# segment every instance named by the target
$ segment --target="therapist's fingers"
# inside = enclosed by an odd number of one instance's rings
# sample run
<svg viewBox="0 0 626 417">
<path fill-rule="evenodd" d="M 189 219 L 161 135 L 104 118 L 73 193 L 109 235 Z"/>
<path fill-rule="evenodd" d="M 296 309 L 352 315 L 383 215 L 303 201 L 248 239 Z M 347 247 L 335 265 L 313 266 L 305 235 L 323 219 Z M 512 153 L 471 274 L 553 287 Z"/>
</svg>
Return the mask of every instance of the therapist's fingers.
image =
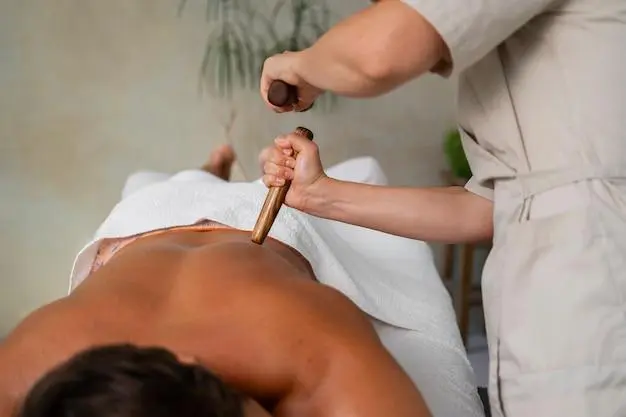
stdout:
<svg viewBox="0 0 626 417">
<path fill-rule="evenodd" d="M 268 174 L 266 174 L 262 176 L 262 181 L 266 187 L 279 187 L 284 185 L 285 184 L 285 180 L 276 178 L 274 175 Z"/>
<path fill-rule="evenodd" d="M 283 145 L 278 145 L 270 149 L 266 155 L 265 160 L 273 162 L 277 164 L 282 165 L 293 167 L 295 166 L 295 160 L 293 148 L 291 148 L 291 145 L 287 144 L 287 148 Z"/>
<path fill-rule="evenodd" d="M 259 160 L 263 174 L 262 180 L 266 186 L 282 186 L 288 181 L 292 181 L 296 179 L 295 175 L 297 170 L 299 185 L 304 186 L 308 185 L 320 176 L 323 171 L 319 155 L 319 150 L 316 144 L 307 138 L 294 133 L 287 135 L 283 135 L 276 138 L 274 142 L 275 146 L 269 147 L 262 151 L 259 157 Z"/>
<path fill-rule="evenodd" d="M 272 174 L 265 174 L 262 178 L 262 182 L 268 187 L 280 187 L 285 185 L 288 180 L 281 176 L 277 176 Z"/>
<path fill-rule="evenodd" d="M 306 111 L 312 107 L 316 99 L 322 94 L 322 90 L 308 83 L 301 75 L 298 69 L 302 67 L 302 60 L 305 56 L 304 52 L 294 52 L 286 51 L 267 58 L 263 65 L 260 82 L 260 92 L 263 99 L 267 105 L 277 113 L 294 112 L 302 112 Z M 281 81 L 296 88 L 297 94 L 297 102 L 286 104 L 283 106 L 275 106 L 269 102 L 268 95 L 273 82 Z"/>
<path fill-rule="evenodd" d="M 293 155 L 293 151 L 290 147 L 286 149 L 280 148 L 277 146 L 271 146 L 264 149 L 259 155 L 258 161 L 261 170 L 264 171 L 264 166 L 266 162 L 272 162 L 276 164 L 291 167 L 295 167 L 295 160 L 292 155 Z"/>
<path fill-rule="evenodd" d="M 288 135 L 281 135 L 275 139 L 275 144 L 284 151 L 286 152 L 290 149 L 294 152 L 299 153 L 303 152 L 312 153 L 317 153 L 318 149 L 317 145 L 311 140 L 298 134 L 292 133 Z"/>
<path fill-rule="evenodd" d="M 289 140 L 290 135 L 291 136 L 300 136 L 293 133 L 286 135 L 282 135 L 276 136 L 276 139 L 274 139 L 274 143 L 282 150 L 284 151 L 288 151 L 293 154 L 293 149 Z"/>
<path fill-rule="evenodd" d="M 265 163 L 263 171 L 265 175 L 271 175 L 277 178 L 286 179 L 284 180 L 289 180 L 293 179 L 294 173 L 293 169 L 288 167 L 276 164 L 269 161 Z"/>
<path fill-rule="evenodd" d="M 286 167 L 295 168 L 296 161 L 294 157 L 286 155 L 279 151 L 275 151 L 270 153 L 264 162 L 270 162 L 277 165 Z"/>
<path fill-rule="evenodd" d="M 286 51 L 267 58 L 264 62 L 261 75 L 260 86 L 260 92 L 263 99 L 267 105 L 277 113 L 281 113 L 290 112 L 296 110 L 292 104 L 281 107 L 276 106 L 270 103 L 268 95 L 272 82 L 279 80 L 284 82 L 297 88 L 302 84 L 302 80 L 293 70 L 294 66 L 293 62 L 297 59 L 297 53 Z"/>
<path fill-rule="evenodd" d="M 284 163 L 287 167 L 294 169 L 294 176 L 292 179 L 297 187 L 301 188 L 305 188 L 317 181 L 324 173 L 323 167 L 320 158 L 319 149 L 316 143 L 302 136 L 294 133 L 279 137 L 275 141 L 277 147 L 284 150 L 289 148 L 293 150 L 293 156 L 287 159 Z"/>
</svg>

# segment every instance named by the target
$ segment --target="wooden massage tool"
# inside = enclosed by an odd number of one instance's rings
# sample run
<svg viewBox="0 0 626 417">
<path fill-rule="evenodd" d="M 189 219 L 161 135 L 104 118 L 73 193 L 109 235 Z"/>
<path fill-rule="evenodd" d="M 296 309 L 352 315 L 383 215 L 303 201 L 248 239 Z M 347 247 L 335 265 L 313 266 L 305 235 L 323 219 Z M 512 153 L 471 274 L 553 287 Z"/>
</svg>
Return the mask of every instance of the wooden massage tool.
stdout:
<svg viewBox="0 0 626 417">
<path fill-rule="evenodd" d="M 262 245 L 265 240 L 283 204 L 290 185 L 290 181 L 286 181 L 284 185 L 279 187 L 270 187 L 260 213 L 258 217 L 252 233 L 252 242 Z M 268 93 L 268 101 L 273 105 L 277 107 L 283 107 L 296 104 L 298 101 L 298 93 L 296 88 L 282 81 L 274 80 L 270 86 Z M 303 127 L 297 127 L 294 133 L 313 140 L 314 136 L 311 131 Z"/>
</svg>

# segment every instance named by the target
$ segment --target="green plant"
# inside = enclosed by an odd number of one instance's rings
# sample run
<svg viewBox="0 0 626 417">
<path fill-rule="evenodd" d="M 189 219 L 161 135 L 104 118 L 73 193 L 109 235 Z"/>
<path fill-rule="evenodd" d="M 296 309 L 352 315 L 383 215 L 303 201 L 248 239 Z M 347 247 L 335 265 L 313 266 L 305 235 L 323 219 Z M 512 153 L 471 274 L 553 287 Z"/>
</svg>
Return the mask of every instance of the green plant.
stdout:
<svg viewBox="0 0 626 417">
<path fill-rule="evenodd" d="M 447 133 L 444 140 L 444 152 L 453 175 L 458 178 L 467 180 L 472 176 L 472 172 L 463 148 L 460 134 L 457 129 Z"/>
<path fill-rule="evenodd" d="M 329 28 L 331 13 L 324 0 L 277 0 L 273 7 L 265 6 L 267 2 L 256 0 L 253 7 L 252 0 L 204 0 L 206 4 L 206 20 L 212 26 L 207 40 L 201 67 L 201 79 L 203 85 L 209 93 L 217 97 L 230 98 L 235 90 L 247 89 L 252 90 L 258 88 L 260 70 L 265 59 L 270 56 L 287 50 L 294 51 L 301 50 L 310 46 Z M 327 109 L 335 103 L 336 97 L 326 93 L 320 100 L 316 108 Z M 183 12 L 189 0 L 181 0 L 179 7 L 179 14 Z"/>
</svg>

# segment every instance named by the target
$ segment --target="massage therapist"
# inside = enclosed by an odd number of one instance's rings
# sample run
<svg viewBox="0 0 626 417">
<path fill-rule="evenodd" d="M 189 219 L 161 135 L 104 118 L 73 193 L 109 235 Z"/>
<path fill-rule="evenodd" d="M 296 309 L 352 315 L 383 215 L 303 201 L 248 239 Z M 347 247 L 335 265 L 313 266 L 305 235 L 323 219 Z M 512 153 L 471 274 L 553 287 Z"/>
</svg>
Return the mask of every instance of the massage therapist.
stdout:
<svg viewBox="0 0 626 417">
<path fill-rule="evenodd" d="M 445 77 L 459 74 L 458 111 L 459 127 L 474 176 L 463 188 L 392 188 L 336 181 L 325 176 L 315 144 L 292 135 L 281 137 L 261 155 L 266 186 L 281 185 L 285 179 L 293 180 L 285 204 L 313 215 L 426 241 L 461 242 L 493 238 L 493 248 L 486 263 L 482 283 L 490 356 L 489 388 L 492 411 L 496 417 L 612 417 L 626 414 L 626 0 L 383 0 L 340 22 L 309 49 L 272 56 L 264 64 L 260 92 L 265 100 L 271 81 L 280 79 L 299 88 L 299 104 L 288 108 L 271 107 L 278 112 L 306 110 L 323 91 L 359 98 L 380 96 L 430 71 Z"/>
</svg>

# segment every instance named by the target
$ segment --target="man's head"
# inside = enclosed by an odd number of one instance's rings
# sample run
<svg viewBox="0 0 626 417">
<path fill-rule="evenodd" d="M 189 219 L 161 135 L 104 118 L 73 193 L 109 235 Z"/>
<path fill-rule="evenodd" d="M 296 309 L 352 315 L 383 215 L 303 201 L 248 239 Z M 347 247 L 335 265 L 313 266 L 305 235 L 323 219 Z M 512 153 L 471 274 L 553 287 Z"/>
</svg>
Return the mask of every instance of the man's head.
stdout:
<svg viewBox="0 0 626 417">
<path fill-rule="evenodd" d="M 244 417 L 248 408 L 245 397 L 228 387 L 216 376 L 201 366 L 181 362 L 174 354 L 159 348 L 139 348 L 128 344 L 94 348 L 78 354 L 50 372 L 37 382 L 27 396 L 19 413 L 18 417 Z"/>
</svg>

